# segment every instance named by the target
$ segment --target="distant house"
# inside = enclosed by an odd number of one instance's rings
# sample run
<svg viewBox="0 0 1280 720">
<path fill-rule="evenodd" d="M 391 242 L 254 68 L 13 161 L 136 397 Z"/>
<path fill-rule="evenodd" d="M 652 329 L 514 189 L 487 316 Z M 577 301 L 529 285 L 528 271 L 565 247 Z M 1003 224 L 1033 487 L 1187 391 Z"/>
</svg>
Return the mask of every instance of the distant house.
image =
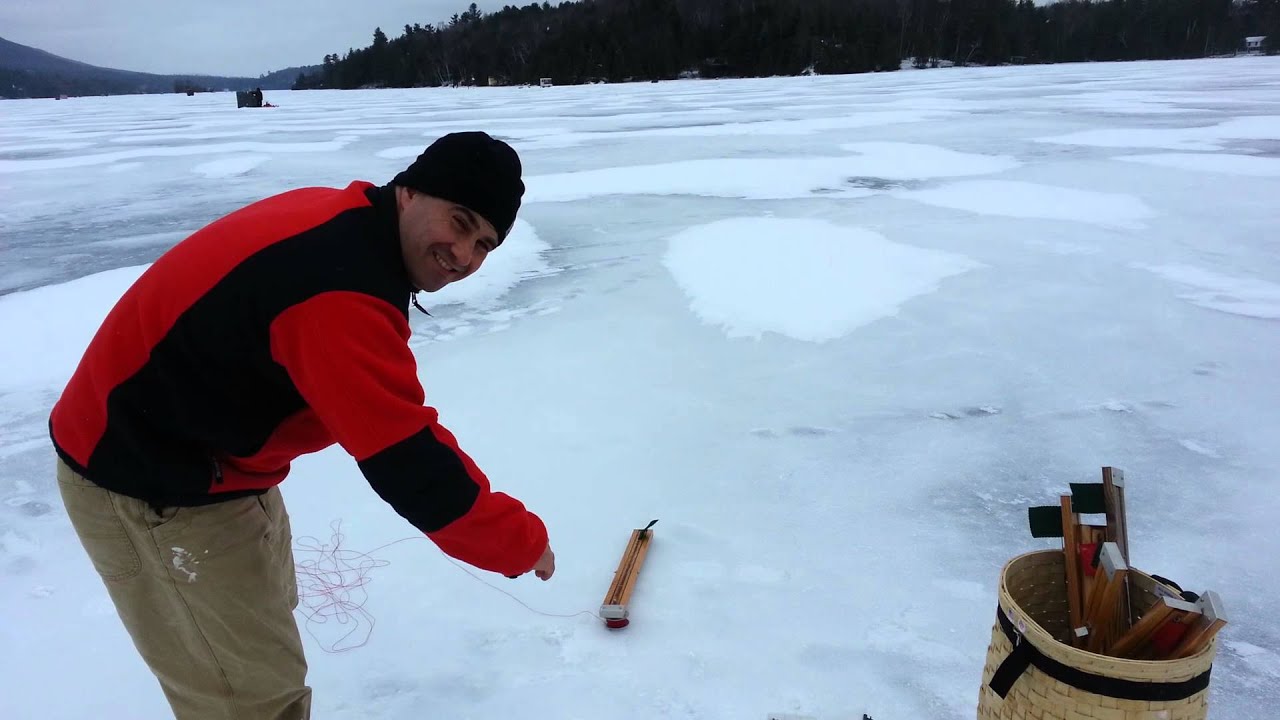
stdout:
<svg viewBox="0 0 1280 720">
<path fill-rule="evenodd" d="M 1251 53 L 1261 53 L 1267 36 L 1251 36 L 1245 38 L 1245 51 Z"/>
</svg>

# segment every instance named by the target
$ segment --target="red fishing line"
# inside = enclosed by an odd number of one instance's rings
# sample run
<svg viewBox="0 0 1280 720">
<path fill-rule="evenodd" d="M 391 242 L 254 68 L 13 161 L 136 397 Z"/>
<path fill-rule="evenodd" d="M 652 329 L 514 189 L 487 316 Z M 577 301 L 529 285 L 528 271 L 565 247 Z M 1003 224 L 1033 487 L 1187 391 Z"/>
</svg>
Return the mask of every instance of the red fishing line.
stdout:
<svg viewBox="0 0 1280 720">
<path fill-rule="evenodd" d="M 424 536 L 413 536 L 394 541 L 365 552 L 349 549 L 344 546 L 345 539 L 339 519 L 331 523 L 332 534 L 327 544 L 312 536 L 295 538 L 294 551 L 300 612 L 305 618 L 305 629 L 326 652 L 337 653 L 352 650 L 367 645 L 375 624 L 375 617 L 364 607 L 369 599 L 368 587 L 372 580 L 372 570 L 390 565 L 389 561 L 376 558 L 373 553 L 403 542 L 428 539 Z M 597 613 L 586 610 L 570 614 L 547 613 L 531 607 L 511 593 L 488 582 L 446 555 L 446 560 L 479 582 L 510 597 L 531 612 L 552 618 L 571 618 L 582 614 L 599 618 Z M 335 639 L 326 642 L 317 635 L 317 631 L 322 635 Z"/>
<path fill-rule="evenodd" d="M 314 537 L 295 538 L 294 553 L 298 587 L 299 611 L 304 615 L 307 632 L 328 652 L 343 652 L 364 646 L 369 641 L 376 619 L 364 608 L 369 599 L 368 586 L 372 581 L 371 573 L 374 569 L 388 566 L 390 562 L 373 557 L 371 553 L 401 542 L 425 539 L 421 536 L 403 538 L 365 553 L 344 547 L 345 537 L 341 530 L 341 519 L 331 523 L 332 533 L 329 543 L 325 543 Z M 317 636 L 316 629 L 322 627 L 321 634 L 336 638 L 327 643 Z"/>
</svg>

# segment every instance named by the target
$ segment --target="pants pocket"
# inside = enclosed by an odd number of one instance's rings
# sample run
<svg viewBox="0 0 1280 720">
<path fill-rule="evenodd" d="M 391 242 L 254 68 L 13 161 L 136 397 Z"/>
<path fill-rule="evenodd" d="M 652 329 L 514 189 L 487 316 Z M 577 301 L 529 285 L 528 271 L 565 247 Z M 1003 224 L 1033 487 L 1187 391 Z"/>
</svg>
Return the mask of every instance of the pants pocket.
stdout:
<svg viewBox="0 0 1280 720">
<path fill-rule="evenodd" d="M 296 569 L 293 555 L 291 525 L 282 495 L 277 486 L 258 496 L 259 505 L 269 521 L 269 534 L 266 539 L 267 545 L 277 569 L 290 609 L 296 609 L 299 602 Z"/>
<path fill-rule="evenodd" d="M 136 549 L 120 517 L 114 498 L 110 492 L 91 483 L 77 474 L 60 461 L 57 470 L 59 490 L 70 520 L 95 570 L 106 582 L 121 582 L 138 575 L 141 570 L 141 563 Z"/>
<path fill-rule="evenodd" d="M 156 517 L 160 522 L 150 530 L 151 538 L 163 553 L 190 553 L 204 561 L 210 561 L 224 554 L 239 552 L 240 547 L 247 544 L 262 545 L 269 534 L 271 522 L 257 497 L 250 496 L 231 499 L 207 505 L 178 508 L 173 516 L 164 519 L 173 509 L 162 509 Z"/>
</svg>

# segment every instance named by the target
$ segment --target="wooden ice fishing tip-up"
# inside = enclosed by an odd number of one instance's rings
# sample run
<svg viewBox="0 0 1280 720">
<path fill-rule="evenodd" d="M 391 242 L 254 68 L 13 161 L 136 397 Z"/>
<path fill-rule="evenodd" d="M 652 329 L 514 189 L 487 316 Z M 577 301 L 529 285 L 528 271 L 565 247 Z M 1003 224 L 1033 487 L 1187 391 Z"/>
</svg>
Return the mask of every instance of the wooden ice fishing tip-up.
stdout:
<svg viewBox="0 0 1280 720">
<path fill-rule="evenodd" d="M 1061 495 L 1057 506 L 1028 507 L 1028 521 L 1033 538 L 1061 537 L 1063 541 L 1067 614 L 1071 630 L 1066 641 L 1077 648 L 1098 654 L 1137 660 L 1172 660 L 1190 657 L 1204 650 L 1228 622 L 1221 598 L 1211 590 L 1199 595 L 1185 592 L 1170 581 L 1154 575 L 1156 602 L 1137 613 L 1130 595 L 1130 568 L 1123 470 L 1109 466 L 1102 468 L 1102 483 L 1070 483 L 1071 495 Z M 1105 526 L 1084 522 L 1085 516 L 1105 515 Z"/>
<path fill-rule="evenodd" d="M 633 530 L 629 541 L 615 573 L 613 581 L 605 597 L 599 613 L 608 628 L 615 629 L 625 627 L 629 624 L 629 610 L 628 605 L 652 537 L 651 527 L 658 521 L 654 519 L 645 528 Z"/>
</svg>

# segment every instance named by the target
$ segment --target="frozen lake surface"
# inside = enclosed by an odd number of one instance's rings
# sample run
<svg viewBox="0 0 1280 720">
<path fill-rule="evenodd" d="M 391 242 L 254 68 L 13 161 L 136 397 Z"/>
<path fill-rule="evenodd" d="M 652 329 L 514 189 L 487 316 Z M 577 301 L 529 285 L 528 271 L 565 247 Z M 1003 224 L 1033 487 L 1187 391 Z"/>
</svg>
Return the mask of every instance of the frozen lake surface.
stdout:
<svg viewBox="0 0 1280 720">
<path fill-rule="evenodd" d="M 367 485 L 338 447 L 300 459 L 283 487 L 303 563 L 307 535 L 327 544 L 339 520 L 346 548 L 374 555 L 358 625 L 308 622 L 300 607 L 318 718 L 762 719 L 770 712 L 883 720 L 973 718 L 1003 562 L 1053 543 L 1029 537 L 1025 508 L 1049 503 L 1108 464 L 1126 470 L 1132 564 L 1196 590 L 1218 590 L 1231 613 L 1213 673 L 1210 718 L 1268 720 L 1280 706 L 1279 535 L 1280 423 L 1280 58 L 913 71 L 873 75 L 567 87 L 275 92 L 272 109 L 236 110 L 233 94 L 84 98 L 0 103 L 0 504 L 0 689 L 7 718 L 163 718 L 168 706 L 132 647 L 61 510 L 46 429 L 48 411 L 103 316 L 144 266 L 195 229 L 242 204 L 298 186 L 387 181 L 439 134 L 479 128 L 509 140 L 523 155 L 528 191 L 515 233 L 474 278 L 424 301 L 434 316 L 410 315 L 427 400 L 495 483 L 546 519 L 559 564 L 552 582 L 468 576 L 425 540 L 382 546 L 416 534 Z M 566 615 L 598 609 L 631 529 L 660 518 L 625 631 L 608 632 L 596 618 Z"/>
</svg>

